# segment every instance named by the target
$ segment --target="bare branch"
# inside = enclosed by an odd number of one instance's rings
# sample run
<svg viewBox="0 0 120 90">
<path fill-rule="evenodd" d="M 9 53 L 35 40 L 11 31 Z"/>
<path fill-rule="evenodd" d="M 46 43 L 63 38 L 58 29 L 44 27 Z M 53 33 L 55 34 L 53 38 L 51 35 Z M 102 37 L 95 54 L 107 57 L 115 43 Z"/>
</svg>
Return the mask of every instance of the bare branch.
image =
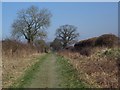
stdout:
<svg viewBox="0 0 120 90">
<path fill-rule="evenodd" d="M 63 46 L 64 48 L 70 44 L 72 44 L 72 42 L 76 40 L 76 39 L 79 35 L 80 34 L 76 32 L 77 30 L 77 28 L 75 26 L 71 25 L 62 25 L 64 26 L 60 26 L 56 31 L 56 37 L 61 40 L 61 41 L 63 44 Z"/>
<path fill-rule="evenodd" d="M 50 24 L 50 19 L 52 15 L 51 14 L 47 9 L 43 9 L 39 10 L 37 7 L 33 6 L 32 6 L 27 9 L 22 9 L 22 10 L 18 12 L 18 16 L 16 20 L 14 22 L 12 26 L 13 29 L 12 34 L 14 36 L 20 36 L 18 37 L 24 36 L 26 40 L 27 38 L 28 42 L 34 42 L 32 41 L 36 38 L 34 37 L 38 38 L 36 37 L 40 35 L 38 35 L 41 31 L 42 30 L 48 28 Z"/>
</svg>

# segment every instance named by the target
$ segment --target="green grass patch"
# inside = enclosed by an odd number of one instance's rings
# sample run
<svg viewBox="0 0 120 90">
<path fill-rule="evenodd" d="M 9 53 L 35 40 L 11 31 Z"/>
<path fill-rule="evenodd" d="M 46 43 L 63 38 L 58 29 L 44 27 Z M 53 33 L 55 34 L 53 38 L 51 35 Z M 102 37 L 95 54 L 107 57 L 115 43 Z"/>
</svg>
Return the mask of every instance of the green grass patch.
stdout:
<svg viewBox="0 0 120 90">
<path fill-rule="evenodd" d="M 44 63 L 44 60 L 48 57 L 49 57 L 50 54 L 47 54 L 45 55 L 41 57 L 41 56 L 37 58 L 39 60 L 29 68 L 27 69 L 24 75 L 20 78 L 11 86 L 9 87 L 12 88 L 26 88 L 24 86 L 27 84 L 31 83 L 31 78 L 32 80 L 34 75 L 38 70 L 39 68 L 42 63 L 43 61 Z"/>
<path fill-rule="evenodd" d="M 57 64 L 58 64 L 60 68 L 59 69 L 61 70 L 58 70 L 61 77 L 60 77 L 62 81 L 60 85 L 62 88 L 84 88 L 82 90 L 85 88 L 87 88 L 87 86 L 82 83 L 78 78 L 77 76 L 77 72 L 70 63 L 67 62 L 69 61 L 64 58 L 60 56 L 57 56 Z"/>
</svg>

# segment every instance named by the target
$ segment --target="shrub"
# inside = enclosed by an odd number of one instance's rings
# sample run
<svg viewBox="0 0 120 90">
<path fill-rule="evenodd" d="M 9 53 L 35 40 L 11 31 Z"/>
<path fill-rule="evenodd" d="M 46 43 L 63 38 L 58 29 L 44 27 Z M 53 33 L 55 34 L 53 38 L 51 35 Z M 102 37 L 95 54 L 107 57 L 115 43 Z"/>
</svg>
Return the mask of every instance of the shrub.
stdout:
<svg viewBox="0 0 120 90">
<path fill-rule="evenodd" d="M 36 40 L 35 45 L 36 49 L 37 47 L 38 54 L 39 52 L 44 53 L 44 52 L 47 53 L 49 52 L 49 45 L 46 45 L 48 44 L 44 41 L 46 40 L 41 40 L 43 39 L 39 40 Z"/>
<path fill-rule="evenodd" d="M 54 42 L 51 42 L 50 47 L 51 47 L 53 51 L 57 51 L 61 50 L 63 45 L 62 44 L 60 39 L 56 38 L 52 41 Z"/>
<path fill-rule="evenodd" d="M 88 47 L 94 47 L 96 39 L 97 39 L 97 37 L 93 37 L 95 38 L 92 38 L 85 40 L 80 41 L 74 45 L 75 49 L 77 50 L 81 50 L 81 48 Z"/>
<path fill-rule="evenodd" d="M 90 56 L 91 54 L 91 48 L 90 47 L 86 47 L 82 49 L 81 48 L 80 53 L 81 55 Z"/>
<path fill-rule="evenodd" d="M 74 52 L 75 50 L 76 49 L 72 46 L 69 46 L 64 49 Z"/>
<path fill-rule="evenodd" d="M 112 47 L 118 45 L 119 38 L 116 36 L 112 34 L 106 34 L 102 35 L 96 39 L 95 46 L 99 46 Z"/>
<path fill-rule="evenodd" d="M 92 38 L 85 40 L 80 41 L 74 45 L 75 50 L 78 52 L 80 52 L 81 56 L 82 55 L 90 56 L 91 54 L 91 50 L 92 52 L 91 48 L 95 46 L 95 42 L 97 38 L 98 37 L 93 37 L 95 38 Z"/>
<path fill-rule="evenodd" d="M 91 48 L 95 49 L 93 48 L 97 47 L 111 47 L 109 48 L 116 46 L 118 46 L 118 43 L 120 45 L 119 41 L 120 43 L 120 39 L 116 36 L 112 34 L 103 34 L 105 35 L 100 35 L 102 36 L 92 38 L 85 40 L 80 41 L 74 45 L 75 50 L 78 52 L 80 52 L 80 54 L 89 56 L 91 53 Z"/>
<path fill-rule="evenodd" d="M 12 55 L 17 56 L 23 56 L 36 52 L 36 51 L 35 47 L 21 42 L 16 40 L 6 39 L 2 41 L 2 53 L 6 56 L 14 56 Z"/>
<path fill-rule="evenodd" d="M 109 47 L 118 46 L 116 45 L 120 44 L 120 40 L 116 35 L 110 34 L 103 34 L 105 35 L 100 35 L 102 36 L 92 38 L 85 40 L 80 41 L 74 45 L 74 46 L 76 50 L 80 50 L 81 48 L 88 47 L 94 47 L 98 46 L 101 47 L 102 46 Z"/>
</svg>

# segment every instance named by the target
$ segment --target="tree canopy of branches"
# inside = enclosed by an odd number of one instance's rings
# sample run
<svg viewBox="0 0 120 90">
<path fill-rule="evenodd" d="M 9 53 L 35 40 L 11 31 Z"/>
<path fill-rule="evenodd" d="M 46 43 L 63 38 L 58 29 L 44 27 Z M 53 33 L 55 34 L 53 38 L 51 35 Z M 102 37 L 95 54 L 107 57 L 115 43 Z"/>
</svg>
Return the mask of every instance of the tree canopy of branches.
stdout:
<svg viewBox="0 0 120 90">
<path fill-rule="evenodd" d="M 64 48 L 71 44 L 73 44 L 76 40 L 79 35 L 79 33 L 77 33 L 77 27 L 76 27 L 72 25 L 62 25 L 64 26 L 60 26 L 56 31 L 56 37 L 61 40 L 63 47 Z"/>
<path fill-rule="evenodd" d="M 24 37 L 28 42 L 29 43 L 33 43 L 33 41 L 37 38 L 43 37 L 46 36 L 46 33 L 44 33 L 44 30 L 50 26 L 50 19 L 52 15 L 47 9 L 39 9 L 38 7 L 32 6 L 26 9 L 23 9 L 18 12 L 18 16 L 16 20 L 13 22 L 12 27 L 13 28 L 12 32 L 12 36 L 19 38 L 20 37 L 24 36 Z"/>
</svg>

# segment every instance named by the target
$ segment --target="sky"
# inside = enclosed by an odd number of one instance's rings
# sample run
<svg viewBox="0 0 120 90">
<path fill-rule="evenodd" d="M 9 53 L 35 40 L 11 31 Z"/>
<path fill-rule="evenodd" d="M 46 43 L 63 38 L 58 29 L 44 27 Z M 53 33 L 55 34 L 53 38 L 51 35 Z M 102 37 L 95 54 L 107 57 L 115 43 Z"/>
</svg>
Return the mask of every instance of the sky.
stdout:
<svg viewBox="0 0 120 90">
<path fill-rule="evenodd" d="M 3 2 L 119 2 L 119 0 L 0 0 Z"/>
<path fill-rule="evenodd" d="M 118 35 L 118 3 L 116 2 L 96 2 L 76 2 L 72 3 L 68 2 L 31 2 L 10 2 L 3 2 L 2 5 L 2 37 L 3 39 L 8 38 L 11 34 L 12 29 L 11 26 L 14 20 L 17 19 L 17 12 L 22 9 L 25 9 L 31 6 L 32 5 L 34 5 L 40 8 L 40 9 L 45 8 L 46 8 L 51 11 L 52 15 L 51 21 L 51 25 L 46 30 L 48 34 L 47 41 L 52 41 L 55 37 L 55 33 L 57 28 L 59 28 L 59 26 L 67 24 L 76 26 L 77 28 L 77 30 L 80 34 L 79 40 L 81 40 L 93 37 L 99 36 L 103 34 L 111 33 L 117 35 Z"/>
</svg>

